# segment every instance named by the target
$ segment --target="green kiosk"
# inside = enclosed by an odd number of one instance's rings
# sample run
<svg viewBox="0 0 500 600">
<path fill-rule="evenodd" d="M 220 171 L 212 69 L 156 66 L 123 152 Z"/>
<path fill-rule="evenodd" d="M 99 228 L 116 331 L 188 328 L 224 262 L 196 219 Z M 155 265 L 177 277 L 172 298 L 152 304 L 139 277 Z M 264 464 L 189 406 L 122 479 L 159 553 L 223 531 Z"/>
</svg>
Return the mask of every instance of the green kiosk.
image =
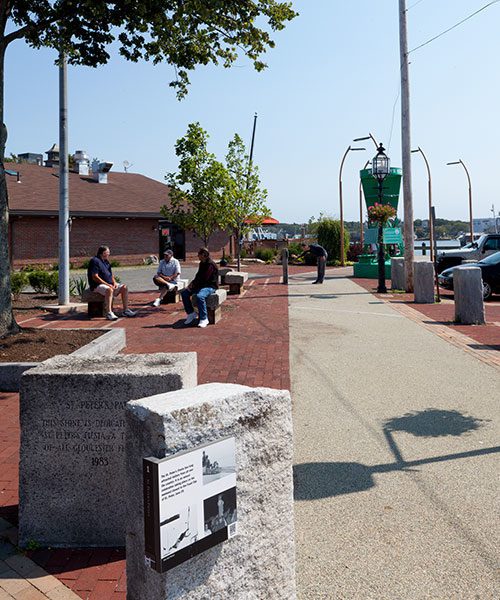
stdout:
<svg viewBox="0 0 500 600">
<path fill-rule="evenodd" d="M 354 263 L 354 277 L 378 279 L 377 245 L 378 225 L 368 222 L 368 226 L 364 233 L 364 241 L 363 252 L 359 257 L 359 262 Z M 398 256 L 403 256 L 404 250 L 401 222 L 397 217 L 391 220 L 383 230 L 383 240 L 386 258 L 385 265 L 385 277 L 390 280 L 391 274 L 391 257 Z M 390 173 L 383 182 L 382 195 L 382 203 L 391 205 L 397 211 L 402 173 L 402 169 L 391 167 Z M 367 209 L 380 201 L 378 182 L 372 175 L 371 168 L 359 171 Z"/>
</svg>

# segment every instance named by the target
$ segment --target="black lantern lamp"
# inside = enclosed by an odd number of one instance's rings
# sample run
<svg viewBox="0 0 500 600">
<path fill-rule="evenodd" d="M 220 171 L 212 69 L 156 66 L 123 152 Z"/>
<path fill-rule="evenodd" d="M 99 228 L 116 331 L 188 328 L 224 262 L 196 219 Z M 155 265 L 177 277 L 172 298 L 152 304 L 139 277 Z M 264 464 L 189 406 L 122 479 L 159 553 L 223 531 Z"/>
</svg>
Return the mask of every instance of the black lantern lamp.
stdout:
<svg viewBox="0 0 500 600">
<path fill-rule="evenodd" d="M 384 180 L 388 176 L 390 172 L 390 161 L 389 157 L 385 153 L 385 149 L 382 144 L 379 144 L 377 155 L 373 158 L 372 163 L 372 174 L 379 182 Z"/>
<path fill-rule="evenodd" d="M 390 158 L 385 154 L 385 150 L 382 144 L 379 144 L 377 154 L 372 160 L 372 176 L 378 180 L 378 191 L 379 203 L 383 205 L 383 182 L 390 172 Z M 378 228 L 378 237 L 377 241 L 378 245 L 378 284 L 377 293 L 387 293 L 387 290 L 385 282 L 385 254 L 383 242 L 383 224 L 379 221 Z"/>
</svg>

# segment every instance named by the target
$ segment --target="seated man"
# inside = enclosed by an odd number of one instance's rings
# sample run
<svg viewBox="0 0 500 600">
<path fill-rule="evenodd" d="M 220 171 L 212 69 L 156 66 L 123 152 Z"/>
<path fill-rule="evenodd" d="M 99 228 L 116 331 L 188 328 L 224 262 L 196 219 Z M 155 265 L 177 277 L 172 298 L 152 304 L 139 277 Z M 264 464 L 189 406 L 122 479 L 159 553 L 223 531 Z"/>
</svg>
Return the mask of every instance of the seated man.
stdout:
<svg viewBox="0 0 500 600">
<path fill-rule="evenodd" d="M 218 267 L 211 258 L 207 248 L 201 248 L 198 253 L 198 257 L 200 260 L 199 268 L 193 280 L 181 293 L 182 299 L 187 316 L 185 323 L 187 325 L 191 324 L 196 318 L 196 314 L 192 305 L 191 296 L 196 293 L 197 298 L 199 317 L 198 327 L 205 327 L 209 324 L 206 303 L 206 298 L 218 288 Z"/>
<path fill-rule="evenodd" d="M 179 261 L 173 257 L 173 251 L 169 249 L 164 251 L 164 258 L 160 261 L 156 275 L 153 277 L 153 281 L 160 289 L 160 296 L 153 302 L 153 306 L 158 307 L 168 291 L 177 289 L 178 281 L 181 271 L 181 269 Z"/>
<path fill-rule="evenodd" d="M 97 251 L 97 255 L 90 260 L 87 273 L 89 286 L 91 290 L 104 296 L 106 311 L 106 318 L 109 320 L 115 320 L 119 318 L 114 313 L 112 307 L 114 297 L 120 295 L 121 297 L 124 310 L 123 315 L 127 317 L 134 317 L 136 313 L 128 308 L 128 290 L 126 285 L 116 282 L 112 273 L 112 269 L 108 259 L 110 255 L 109 247 L 105 246 L 100 246 Z"/>
</svg>

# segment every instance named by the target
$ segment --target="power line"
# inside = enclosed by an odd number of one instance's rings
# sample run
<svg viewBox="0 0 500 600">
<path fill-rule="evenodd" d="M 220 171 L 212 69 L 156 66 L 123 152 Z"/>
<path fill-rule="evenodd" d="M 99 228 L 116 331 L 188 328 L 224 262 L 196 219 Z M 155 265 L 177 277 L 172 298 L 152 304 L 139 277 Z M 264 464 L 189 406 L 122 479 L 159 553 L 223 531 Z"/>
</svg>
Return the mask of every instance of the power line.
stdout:
<svg viewBox="0 0 500 600">
<path fill-rule="evenodd" d="M 422 2 L 424 0 L 418 0 L 418 1 L 409 6 L 406 10 L 407 12 L 414 7 Z"/>
<path fill-rule="evenodd" d="M 408 54 L 413 52 L 434 41 L 457 27 L 470 19 L 487 8 L 499 2 L 500 0 L 493 0 L 473 13 L 467 17 L 446 30 L 441 33 L 409 51 Z"/>
</svg>

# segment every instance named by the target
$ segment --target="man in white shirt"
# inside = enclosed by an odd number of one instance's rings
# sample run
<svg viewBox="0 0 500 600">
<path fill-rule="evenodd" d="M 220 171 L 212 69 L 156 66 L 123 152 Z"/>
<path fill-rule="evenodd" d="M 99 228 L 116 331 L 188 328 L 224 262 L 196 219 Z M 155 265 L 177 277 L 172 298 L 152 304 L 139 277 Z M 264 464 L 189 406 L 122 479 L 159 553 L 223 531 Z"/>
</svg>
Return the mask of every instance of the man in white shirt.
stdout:
<svg viewBox="0 0 500 600">
<path fill-rule="evenodd" d="M 177 259 L 173 257 L 173 250 L 167 249 L 164 253 L 164 259 L 160 261 L 156 275 L 153 277 L 153 281 L 160 289 L 160 296 L 152 303 L 155 307 L 159 306 L 162 300 L 169 290 L 177 290 L 178 281 L 181 271 L 180 263 Z"/>
</svg>

